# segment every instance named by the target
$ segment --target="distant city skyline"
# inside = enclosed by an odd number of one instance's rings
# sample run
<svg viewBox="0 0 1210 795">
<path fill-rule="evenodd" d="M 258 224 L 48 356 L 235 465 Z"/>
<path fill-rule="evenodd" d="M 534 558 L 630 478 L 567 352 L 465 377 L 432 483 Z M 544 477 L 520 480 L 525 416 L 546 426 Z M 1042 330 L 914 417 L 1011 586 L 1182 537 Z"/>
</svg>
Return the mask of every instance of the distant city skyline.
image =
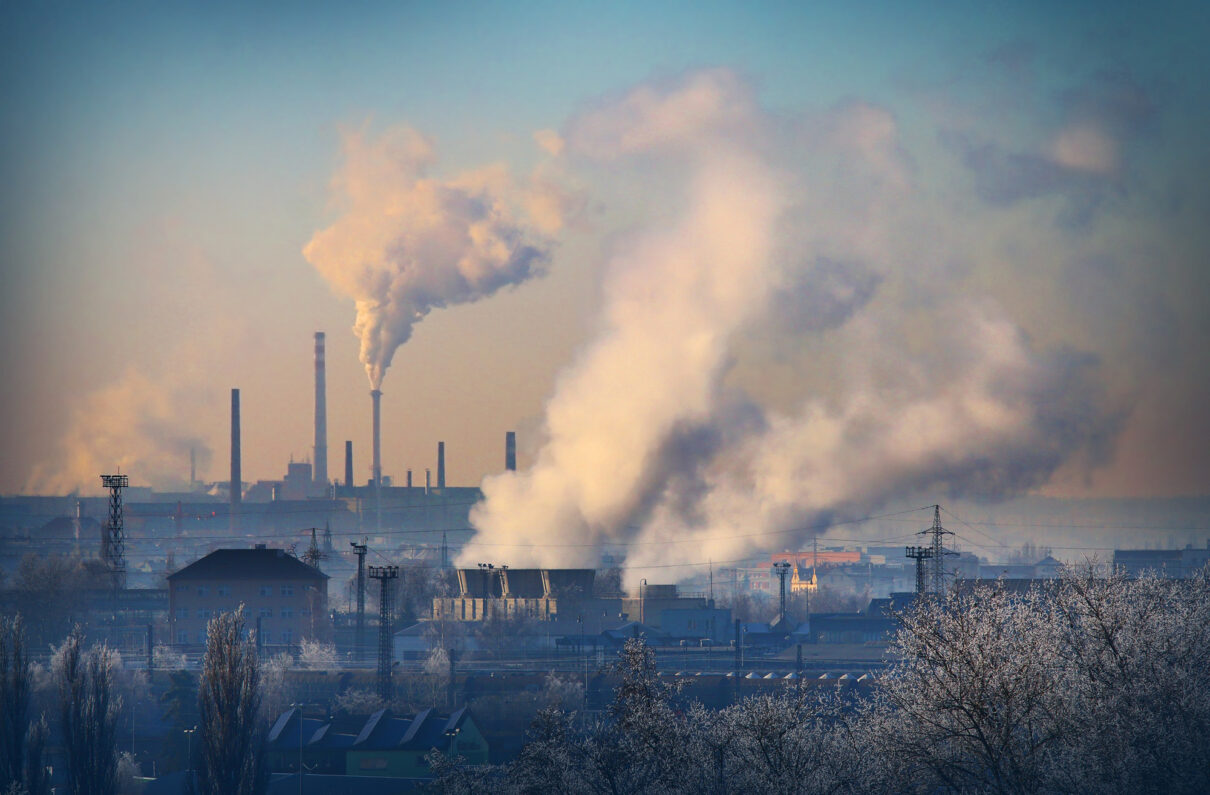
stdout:
<svg viewBox="0 0 1210 795">
<path fill-rule="evenodd" d="M 841 418 L 871 398 L 885 402 L 869 422 L 896 437 L 895 455 L 913 446 L 944 463 L 890 487 L 993 497 L 1021 491 L 1069 497 L 1204 494 L 1210 469 L 1207 242 L 1207 11 L 1192 4 L 1043 6 L 724 3 L 575 7 L 554 3 L 329 6 L 18 4 L 5 9 L 0 144 L 5 346 L 0 493 L 100 493 L 99 473 L 122 469 L 135 485 L 170 489 L 188 483 L 192 447 L 201 480 L 227 479 L 229 389 L 242 390 L 244 481 L 281 479 L 289 460 L 311 460 L 313 332 L 327 332 L 328 474 L 342 479 L 344 440 L 353 440 L 358 482 L 370 478 L 370 398 L 353 303 L 395 266 L 401 240 L 463 266 L 459 282 L 438 271 L 406 293 L 404 324 L 383 338 L 403 339 L 383 380 L 383 470 L 401 484 L 408 467 L 422 478 L 444 440 L 449 484 L 474 485 L 504 469 L 504 432 L 517 430 L 520 471 L 540 463 L 555 411 L 573 412 L 567 386 L 590 369 L 633 270 L 666 229 L 720 230 L 716 218 L 691 226 L 703 190 L 684 151 L 734 145 L 761 166 L 720 176 L 727 223 L 748 211 L 768 176 L 769 228 L 746 239 L 767 241 L 767 291 L 736 307 L 709 361 L 677 383 L 701 376 L 703 403 L 659 415 L 644 456 L 720 456 L 764 445 L 754 476 L 773 491 L 799 488 L 789 474 L 811 470 L 819 500 L 788 512 L 868 500 L 833 483 L 866 475 L 860 466 L 825 474 L 801 449 L 865 449 L 859 422 L 831 432 L 799 418 Z M 588 526 L 655 506 L 648 492 L 594 514 L 584 484 L 556 485 Z M 760 424 L 795 426 L 779 450 L 749 434 Z M 1044 461 L 1004 442 L 990 428 L 1045 445 Z M 945 435 L 956 405 L 973 418 L 970 429 Z M 956 470 L 987 465 L 986 476 L 961 482 Z M 600 443 L 569 431 L 567 451 Z M 921 412 L 912 428 L 876 424 L 912 414 Z M 947 458 L 959 445 L 988 454 Z"/>
</svg>

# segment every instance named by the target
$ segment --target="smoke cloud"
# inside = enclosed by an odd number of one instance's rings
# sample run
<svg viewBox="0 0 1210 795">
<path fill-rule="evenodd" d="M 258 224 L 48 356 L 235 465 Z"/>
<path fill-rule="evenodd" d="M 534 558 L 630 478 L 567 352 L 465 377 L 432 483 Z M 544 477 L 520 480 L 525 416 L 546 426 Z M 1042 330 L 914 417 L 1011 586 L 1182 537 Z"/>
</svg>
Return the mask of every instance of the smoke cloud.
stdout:
<svg viewBox="0 0 1210 795">
<path fill-rule="evenodd" d="M 548 181 L 535 178 L 527 184 L 518 184 L 503 166 L 492 166 L 444 180 L 427 175 L 435 160 L 433 142 L 409 127 L 397 127 L 372 140 L 359 131 L 345 136 L 343 165 L 332 186 L 345 213 L 331 226 L 315 234 L 303 251 L 305 257 L 337 291 L 356 301 L 354 332 L 361 341 L 360 356 L 373 389 L 378 389 L 398 347 L 410 338 L 414 325 L 435 308 L 475 301 L 540 274 L 549 256 L 549 236 L 561 226 L 562 194 Z"/>
<path fill-rule="evenodd" d="M 1038 351 L 1004 308 L 989 298 L 942 296 L 930 277 L 942 267 L 926 258 L 955 259 L 915 208 L 914 165 L 899 147 L 896 119 L 880 107 L 855 102 L 794 120 L 764 112 L 747 83 L 728 70 L 709 70 L 642 86 L 573 118 L 560 136 L 569 157 L 587 167 L 632 168 L 645 179 L 682 179 L 678 214 L 638 233 L 611 257 L 605 269 L 600 331 L 562 374 L 545 410 L 544 443 L 530 469 L 488 477 L 471 520 L 479 532 L 460 557 L 462 564 L 495 558 L 514 565 L 596 565 L 601 546 L 625 547 L 629 581 L 641 567 L 709 558 L 727 560 L 806 540 L 795 528 L 832 516 L 860 513 L 911 494 L 1004 496 L 1039 486 L 1063 463 L 1081 454 L 1094 463 L 1105 456 L 1118 420 L 1098 384 L 1096 359 L 1069 350 Z M 747 393 L 734 365 L 752 337 L 763 333 L 818 346 L 824 334 L 835 379 L 814 393 L 800 380 L 797 404 L 777 411 Z M 928 311 L 948 299 L 943 321 Z"/>
<path fill-rule="evenodd" d="M 34 494 L 100 493 L 100 473 L 130 473 L 133 486 L 149 486 L 161 490 L 184 490 L 188 488 L 190 451 L 195 453 L 199 477 L 204 477 L 211 462 L 212 450 L 194 424 L 207 411 L 213 396 L 199 384 L 165 383 L 174 379 L 155 379 L 131 367 L 118 380 L 81 398 L 60 440 L 60 452 L 53 465 L 43 464 L 34 467 L 25 491 Z"/>
</svg>

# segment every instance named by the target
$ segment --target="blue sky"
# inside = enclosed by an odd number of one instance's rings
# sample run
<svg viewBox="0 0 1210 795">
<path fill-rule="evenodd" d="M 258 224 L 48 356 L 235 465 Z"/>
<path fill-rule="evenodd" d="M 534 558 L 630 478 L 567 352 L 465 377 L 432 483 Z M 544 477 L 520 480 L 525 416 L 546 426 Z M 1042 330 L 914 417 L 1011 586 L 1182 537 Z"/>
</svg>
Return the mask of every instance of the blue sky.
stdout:
<svg viewBox="0 0 1210 795">
<path fill-rule="evenodd" d="M 923 222 L 957 230 L 947 266 L 963 274 L 954 296 L 995 299 L 1041 349 L 1068 347 L 1106 361 L 1101 379 L 1120 406 L 1113 453 L 1099 457 L 1095 475 L 1060 466 L 1058 493 L 1185 493 L 1205 482 L 1210 455 L 1192 450 L 1179 428 L 1208 429 L 1195 409 L 1205 390 L 1205 243 L 1208 13 L 1203 4 L 797 3 L 86 4 L 8 3 L 0 50 L 0 198 L 7 370 L 0 493 L 69 483 L 103 462 L 73 455 L 63 441 L 95 435 L 96 409 L 138 394 L 141 408 L 212 451 L 211 479 L 222 478 L 225 389 L 241 385 L 248 410 L 245 473 L 258 478 L 281 477 L 287 458 L 309 455 L 309 341 L 311 330 L 328 330 L 332 450 L 349 437 L 363 450 L 368 429 L 349 297 L 333 290 L 300 253 L 312 236 L 340 216 L 328 186 L 342 164 L 342 135 L 361 129 L 371 138 L 404 123 L 432 138 L 438 155 L 432 174 L 455 174 L 499 162 L 522 175 L 546 161 L 532 133 L 558 129 L 639 85 L 714 67 L 730 68 L 751 86 L 765 115 L 792 123 L 852 102 L 885 109 L 895 121 L 896 148 L 912 171 Z M 573 158 L 559 173 L 600 216 L 559 232 L 547 276 L 494 298 L 429 315 L 403 350 L 403 364 L 433 377 L 385 387 L 394 412 L 415 421 L 388 429 L 391 471 L 424 467 L 438 438 L 450 438 L 454 479 L 472 483 L 498 465 L 498 437 L 512 426 L 537 430 L 559 374 L 591 340 L 609 253 L 665 186 Z M 182 457 L 145 439 L 113 459 L 154 468 Z M 746 358 L 738 353 L 737 376 L 753 394 L 802 396 L 813 384 L 786 387 L 743 374 Z M 1007 259 L 1054 257 L 1033 269 L 995 268 L 993 250 Z M 520 372 L 508 397 L 478 384 Z M 1064 152 L 1113 160 L 1055 169 Z M 1089 156 L 1086 121 L 1109 138 Z M 874 263 L 891 275 L 907 265 Z M 1176 445 L 1171 462 L 1150 466 Z"/>
</svg>

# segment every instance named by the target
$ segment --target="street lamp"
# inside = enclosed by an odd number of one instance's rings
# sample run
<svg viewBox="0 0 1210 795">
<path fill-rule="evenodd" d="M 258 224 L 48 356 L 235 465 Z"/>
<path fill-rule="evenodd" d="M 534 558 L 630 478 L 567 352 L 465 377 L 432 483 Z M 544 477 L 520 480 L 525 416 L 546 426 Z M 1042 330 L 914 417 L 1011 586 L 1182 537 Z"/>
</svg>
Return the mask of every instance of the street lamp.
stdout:
<svg viewBox="0 0 1210 795">
<path fill-rule="evenodd" d="M 192 736 L 197 730 L 196 724 L 194 727 L 183 730 L 187 737 L 187 773 L 192 771 L 192 765 L 191 746 Z"/>
<path fill-rule="evenodd" d="M 292 703 L 290 706 L 298 711 L 297 715 L 299 723 L 299 782 L 299 795 L 303 795 L 303 725 L 303 718 L 302 707 L 305 705 L 301 703 Z"/>
</svg>

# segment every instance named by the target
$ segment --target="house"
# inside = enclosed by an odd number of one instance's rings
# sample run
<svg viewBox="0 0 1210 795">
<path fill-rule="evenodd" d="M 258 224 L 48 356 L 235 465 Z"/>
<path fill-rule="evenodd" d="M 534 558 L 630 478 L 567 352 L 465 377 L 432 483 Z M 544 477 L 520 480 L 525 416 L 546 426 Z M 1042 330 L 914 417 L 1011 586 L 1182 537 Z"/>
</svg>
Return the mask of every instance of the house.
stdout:
<svg viewBox="0 0 1210 795">
<path fill-rule="evenodd" d="M 399 778 L 424 778 L 430 774 L 424 757 L 434 749 L 452 756 L 462 756 L 469 765 L 487 764 L 488 744 L 467 709 L 463 707 L 449 715 L 441 715 L 431 708 L 409 716 L 396 716 L 388 710 L 380 710 L 367 717 L 307 718 L 296 708 L 289 709 L 276 720 L 266 739 L 269 768 L 278 771 L 297 771 L 300 759 L 307 772 Z"/>
<path fill-rule="evenodd" d="M 208 621 L 222 612 L 233 611 L 243 604 L 248 627 L 257 629 L 258 645 L 289 647 L 296 645 L 304 638 L 327 638 L 331 631 L 327 605 L 327 575 L 280 549 L 273 549 L 259 543 L 253 549 L 218 549 L 168 576 L 170 637 L 177 651 L 199 651 L 204 647 Z"/>
</svg>

